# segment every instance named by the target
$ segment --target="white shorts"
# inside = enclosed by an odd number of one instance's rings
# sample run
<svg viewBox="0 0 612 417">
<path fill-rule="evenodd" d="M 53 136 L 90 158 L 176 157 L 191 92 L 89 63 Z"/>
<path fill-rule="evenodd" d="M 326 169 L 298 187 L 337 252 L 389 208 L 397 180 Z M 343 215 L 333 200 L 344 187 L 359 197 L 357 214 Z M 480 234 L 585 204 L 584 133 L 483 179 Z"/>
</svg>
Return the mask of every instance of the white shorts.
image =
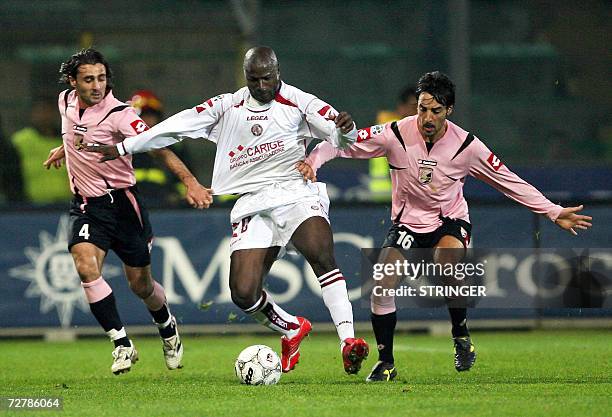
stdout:
<svg viewBox="0 0 612 417">
<path fill-rule="evenodd" d="M 231 252 L 242 249 L 265 248 L 278 246 L 282 248 L 288 245 L 295 230 L 306 220 L 311 217 L 318 216 L 325 218 L 328 222 L 329 200 L 324 183 L 305 183 L 300 180 L 296 182 L 273 184 L 265 187 L 255 193 L 250 193 L 243 196 L 236 202 L 231 214 L 232 229 L 233 229 L 230 247 Z"/>
</svg>

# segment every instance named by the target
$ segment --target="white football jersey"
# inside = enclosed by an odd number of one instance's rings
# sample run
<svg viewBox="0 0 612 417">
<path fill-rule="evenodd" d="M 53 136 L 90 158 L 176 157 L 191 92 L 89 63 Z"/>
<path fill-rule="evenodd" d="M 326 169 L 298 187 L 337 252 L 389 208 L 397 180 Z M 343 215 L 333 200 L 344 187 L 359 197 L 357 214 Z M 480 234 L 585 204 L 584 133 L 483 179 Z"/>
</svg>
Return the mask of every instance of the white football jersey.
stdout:
<svg viewBox="0 0 612 417">
<path fill-rule="evenodd" d="M 305 149 L 313 138 L 325 140 L 338 147 L 355 142 L 357 133 L 355 128 L 344 136 L 330 117 L 337 115 L 337 111 L 325 102 L 292 86 L 283 83 L 274 100 L 263 105 L 252 98 L 246 86 L 232 94 L 223 94 L 210 99 L 192 109 L 185 110 L 156 125 L 142 134 L 126 139 L 123 144 L 127 153 L 139 153 L 167 146 L 187 138 L 206 138 L 217 145 L 212 182 L 212 188 L 215 194 L 242 194 L 255 191 L 268 184 L 290 181 L 302 178 L 295 166 L 296 162 L 305 159 Z"/>
</svg>

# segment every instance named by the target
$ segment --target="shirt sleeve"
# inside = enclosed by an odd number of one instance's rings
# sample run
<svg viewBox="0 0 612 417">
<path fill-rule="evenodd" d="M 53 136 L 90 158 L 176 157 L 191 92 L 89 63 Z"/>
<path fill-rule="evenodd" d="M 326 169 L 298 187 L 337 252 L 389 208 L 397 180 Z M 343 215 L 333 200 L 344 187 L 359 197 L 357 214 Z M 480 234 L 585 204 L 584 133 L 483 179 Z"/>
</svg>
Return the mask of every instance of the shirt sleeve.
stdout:
<svg viewBox="0 0 612 417">
<path fill-rule="evenodd" d="M 212 129 L 219 119 L 227 105 L 228 100 L 231 104 L 232 94 L 226 94 L 208 100 L 201 104 L 193 108 L 184 110 L 135 136 L 127 138 L 123 142 L 126 152 L 130 154 L 146 152 L 155 149 L 163 148 L 186 139 L 192 139 L 201 138 L 208 139 Z"/>
<path fill-rule="evenodd" d="M 61 132 L 62 138 L 68 132 L 70 128 L 67 117 L 66 113 L 66 109 L 67 103 L 66 103 L 69 92 L 68 90 L 64 90 L 59 94 L 58 101 L 58 109 L 60 114 L 61 122 Z"/>
<path fill-rule="evenodd" d="M 134 136 L 149 130 L 149 126 L 140 118 L 132 107 L 128 107 L 122 111 L 119 119 L 117 122 L 117 129 L 121 137 L 126 138 Z"/>
<path fill-rule="evenodd" d="M 317 145 L 309 155 L 305 162 L 309 164 L 315 172 L 328 161 L 338 157 L 356 159 L 367 159 L 374 158 L 386 155 L 387 151 L 386 147 L 388 136 L 391 131 L 389 123 L 388 125 L 377 125 L 358 130 L 356 136 L 357 138 L 356 142 L 342 149 L 340 149 L 327 142 L 322 142 Z"/>
<path fill-rule="evenodd" d="M 327 141 L 335 147 L 340 148 L 346 147 L 349 144 L 356 142 L 357 138 L 357 130 L 354 123 L 352 130 L 345 134 L 341 133 L 341 129 L 336 128 L 335 122 L 332 118 L 339 114 L 333 107 L 317 97 L 313 96 L 304 111 L 305 119 L 309 129 L 309 135 L 310 137 Z"/>
<path fill-rule="evenodd" d="M 473 145 L 471 157 L 470 174 L 476 178 L 481 180 L 492 186 L 513 200 L 530 209 L 532 212 L 546 215 L 553 223 L 557 218 L 564 207 L 554 204 L 549 200 L 538 190 L 507 168 L 495 154 L 489 150 L 487 146 L 479 140 L 477 138 Z"/>
</svg>

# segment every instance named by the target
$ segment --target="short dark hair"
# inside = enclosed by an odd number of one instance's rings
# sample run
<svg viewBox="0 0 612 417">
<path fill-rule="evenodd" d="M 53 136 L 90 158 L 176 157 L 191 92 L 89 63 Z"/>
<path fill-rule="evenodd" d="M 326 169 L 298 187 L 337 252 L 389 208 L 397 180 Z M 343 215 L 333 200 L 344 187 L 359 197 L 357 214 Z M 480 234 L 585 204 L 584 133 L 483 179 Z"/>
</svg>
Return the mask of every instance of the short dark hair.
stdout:
<svg viewBox="0 0 612 417">
<path fill-rule="evenodd" d="M 70 57 L 68 61 L 61 64 L 59 72 L 60 76 L 59 81 L 61 83 L 70 84 L 70 80 L 69 77 L 76 79 L 79 65 L 89 64 L 93 65 L 98 64 L 103 64 L 106 70 L 107 90 L 113 89 L 113 74 L 109 64 L 100 52 L 92 48 L 86 48 L 88 49 L 83 49 Z"/>
<path fill-rule="evenodd" d="M 400 94 L 398 98 L 398 102 L 401 103 L 407 103 L 408 99 L 411 97 L 418 97 L 416 93 L 416 90 L 414 86 L 408 86 L 403 89 Z"/>
<path fill-rule="evenodd" d="M 446 107 L 454 106 L 455 102 L 455 85 L 446 74 L 439 71 L 435 71 L 433 72 L 429 72 L 425 74 L 418 80 L 416 90 L 417 98 L 421 95 L 419 94 L 426 92 L 432 95 L 438 103 Z"/>
</svg>

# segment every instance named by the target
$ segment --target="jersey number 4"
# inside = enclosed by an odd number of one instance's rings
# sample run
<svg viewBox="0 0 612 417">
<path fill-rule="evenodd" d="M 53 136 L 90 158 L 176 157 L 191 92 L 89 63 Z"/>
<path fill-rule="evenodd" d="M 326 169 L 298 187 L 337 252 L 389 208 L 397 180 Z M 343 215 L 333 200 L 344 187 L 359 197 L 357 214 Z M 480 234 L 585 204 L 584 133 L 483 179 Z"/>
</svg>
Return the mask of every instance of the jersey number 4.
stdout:
<svg viewBox="0 0 612 417">
<path fill-rule="evenodd" d="M 89 240 L 90 235 L 89 230 L 89 225 L 87 222 L 85 225 L 84 223 L 80 230 L 78 235 L 82 237 L 84 237 L 85 240 Z"/>
</svg>

